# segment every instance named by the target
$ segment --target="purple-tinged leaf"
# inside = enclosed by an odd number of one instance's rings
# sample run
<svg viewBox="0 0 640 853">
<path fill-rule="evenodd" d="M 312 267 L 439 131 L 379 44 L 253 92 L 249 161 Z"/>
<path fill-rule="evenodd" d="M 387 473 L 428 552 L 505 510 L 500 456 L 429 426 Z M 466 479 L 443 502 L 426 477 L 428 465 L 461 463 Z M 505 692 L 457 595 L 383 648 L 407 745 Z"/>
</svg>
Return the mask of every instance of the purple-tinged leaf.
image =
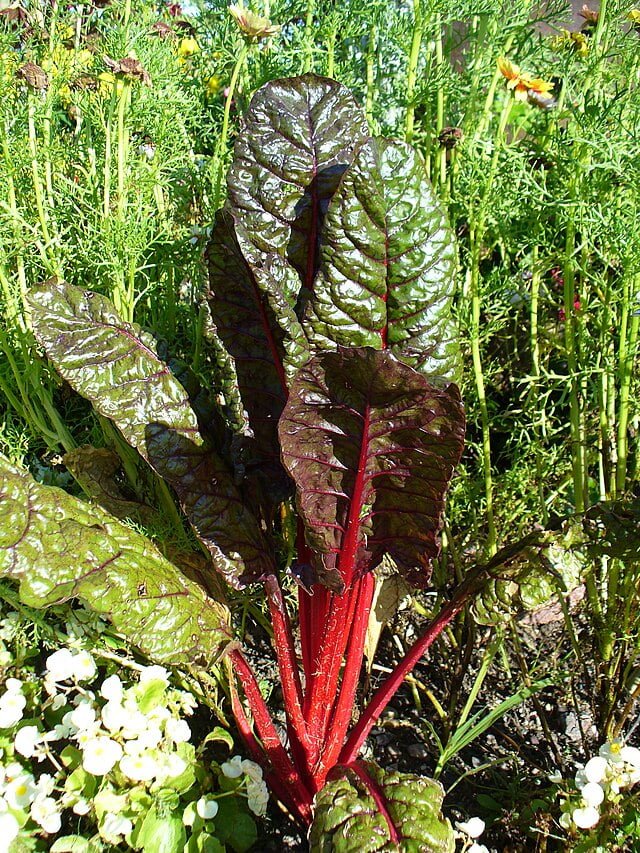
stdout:
<svg viewBox="0 0 640 853">
<path fill-rule="evenodd" d="M 240 490 L 234 483 L 227 467 L 220 457 L 176 431 L 169 429 L 162 424 L 150 424 L 147 428 L 146 444 L 150 463 L 163 479 L 173 487 L 184 511 L 195 531 L 212 556 L 216 568 L 232 586 L 240 587 L 275 571 L 272 545 L 263 533 Z"/>
<path fill-rule="evenodd" d="M 227 211 L 219 213 L 207 251 L 210 287 L 206 297 L 217 335 L 234 362 L 240 396 L 247 414 L 252 436 L 244 441 L 243 462 L 249 478 L 256 470 L 276 501 L 280 501 L 288 489 L 289 481 L 281 466 L 277 438 L 277 424 L 288 394 L 288 379 L 293 365 L 306 360 L 306 340 L 291 304 L 299 282 L 297 274 L 281 256 L 260 254 L 250 243 L 242 226 L 235 225 L 232 217 Z"/>
<path fill-rule="evenodd" d="M 296 483 L 298 506 L 305 523 L 307 542 L 318 557 L 315 568 L 321 583 L 339 592 L 356 575 L 376 568 L 386 553 L 410 582 L 424 585 L 430 577 L 431 563 L 439 548 L 436 537 L 440 527 L 445 491 L 463 449 L 465 418 L 456 385 L 441 389 L 387 351 L 377 351 L 370 348 L 341 349 L 314 357 L 297 375 L 279 425 L 283 462 Z"/>
<path fill-rule="evenodd" d="M 368 136 L 365 118 L 350 92 L 336 81 L 310 74 L 269 82 L 254 95 L 235 147 L 233 164 L 228 178 L 229 202 L 233 214 L 242 221 L 254 245 L 262 252 L 279 254 L 287 259 L 299 273 L 304 287 L 311 288 L 317 265 L 317 250 L 321 221 L 329 201 L 345 168 L 351 161 L 354 151 Z"/>
<path fill-rule="evenodd" d="M 30 293 L 34 332 L 59 372 L 79 394 L 91 401 L 98 412 L 112 420 L 129 442 L 175 489 L 185 513 L 213 557 L 218 570 L 234 585 L 272 571 L 271 550 L 255 516 L 243 504 L 233 473 L 219 454 L 204 444 L 198 429 L 196 416 L 190 406 L 187 392 L 156 353 L 154 339 L 137 325 L 123 322 L 107 298 L 63 283 L 41 286 Z M 220 534 L 220 541 L 211 538 Z"/>
<path fill-rule="evenodd" d="M 79 394 L 91 401 L 98 412 L 113 421 L 128 442 L 146 459 L 145 431 L 148 423 L 160 422 L 201 444 L 196 416 L 190 405 L 187 392 L 156 353 L 156 344 L 152 336 L 136 325 L 123 321 L 109 300 L 98 294 L 61 282 L 46 284 L 30 290 L 29 297 L 33 320 L 34 333 L 58 371 Z"/>
<path fill-rule="evenodd" d="M 350 767 L 338 767 L 332 772 L 330 780 L 316 797 L 314 819 L 309 836 L 310 853 L 365 853 L 401 851 L 424 851 L 428 853 L 453 853 L 455 846 L 455 834 L 449 822 L 440 814 L 444 793 L 440 783 L 428 778 L 396 771 L 386 772 L 371 762 L 358 762 Z"/>
<path fill-rule="evenodd" d="M 313 348 L 320 350 L 336 344 L 390 349 L 401 359 L 432 378 L 455 381 L 459 371 L 456 325 L 451 314 L 456 264 L 454 239 L 443 210 L 427 178 L 423 161 L 417 152 L 405 143 L 377 138 L 368 140 L 359 150 L 344 176 L 329 206 L 322 233 L 320 268 L 306 311 L 304 326 Z"/>
<path fill-rule="evenodd" d="M 177 665 L 190 664 L 209 668 L 231 640 L 226 606 L 210 598 L 199 585 L 189 580 L 159 552 L 151 540 L 118 521 L 99 507 L 86 504 L 57 488 L 39 485 L 26 471 L 15 468 L 0 456 L 0 574 L 20 581 L 20 598 L 29 606 L 44 607 L 77 597 L 98 613 L 105 615 L 127 639 L 156 661 Z"/>
</svg>

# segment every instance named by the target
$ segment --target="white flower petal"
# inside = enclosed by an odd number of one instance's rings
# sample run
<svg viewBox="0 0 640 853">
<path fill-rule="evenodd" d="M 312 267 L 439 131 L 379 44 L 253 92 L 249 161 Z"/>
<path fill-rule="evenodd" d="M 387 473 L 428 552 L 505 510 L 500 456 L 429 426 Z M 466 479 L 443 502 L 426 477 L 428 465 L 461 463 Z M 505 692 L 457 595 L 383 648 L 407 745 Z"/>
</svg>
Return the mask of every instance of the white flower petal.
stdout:
<svg viewBox="0 0 640 853">
<path fill-rule="evenodd" d="M 597 809 L 591 805 L 586 807 L 573 810 L 572 815 L 573 821 L 577 827 L 584 829 L 590 829 L 597 825 L 600 815 Z"/>
<path fill-rule="evenodd" d="M 218 804 L 215 799 L 213 799 L 206 797 L 201 797 L 196 804 L 196 809 L 197 813 L 203 820 L 212 819 L 215 817 L 218 811 Z"/>
<path fill-rule="evenodd" d="M 82 766 L 88 772 L 98 776 L 102 776 L 109 772 L 122 757 L 123 751 L 119 743 L 107 737 L 101 736 L 97 736 L 84 744 Z"/>
<path fill-rule="evenodd" d="M 581 796 L 587 806 L 597 807 L 602 803 L 605 797 L 605 793 L 602 787 L 597 782 L 588 782 L 581 790 Z"/>
<path fill-rule="evenodd" d="M 472 838 L 478 838 L 484 831 L 485 827 L 485 823 L 480 817 L 473 817 L 464 822 L 456 822 L 455 825 L 457 829 Z"/>
<path fill-rule="evenodd" d="M 597 783 L 604 779 L 608 765 L 607 759 L 601 756 L 597 756 L 590 759 L 583 769 L 584 777 L 588 783 Z"/>
</svg>

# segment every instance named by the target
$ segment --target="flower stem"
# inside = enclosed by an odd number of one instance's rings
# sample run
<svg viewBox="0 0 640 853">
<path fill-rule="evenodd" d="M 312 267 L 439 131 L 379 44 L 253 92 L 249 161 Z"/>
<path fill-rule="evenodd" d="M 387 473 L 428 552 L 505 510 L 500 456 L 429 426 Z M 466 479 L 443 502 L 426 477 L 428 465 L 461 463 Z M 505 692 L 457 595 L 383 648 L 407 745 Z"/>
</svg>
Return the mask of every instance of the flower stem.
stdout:
<svg viewBox="0 0 640 853">
<path fill-rule="evenodd" d="M 422 13 L 420 0 L 413 0 L 413 18 L 414 18 L 412 39 L 408 62 L 406 87 L 407 109 L 405 123 L 405 142 L 411 143 L 414 136 L 415 112 L 415 105 L 414 100 L 418 66 L 423 34 Z"/>
</svg>

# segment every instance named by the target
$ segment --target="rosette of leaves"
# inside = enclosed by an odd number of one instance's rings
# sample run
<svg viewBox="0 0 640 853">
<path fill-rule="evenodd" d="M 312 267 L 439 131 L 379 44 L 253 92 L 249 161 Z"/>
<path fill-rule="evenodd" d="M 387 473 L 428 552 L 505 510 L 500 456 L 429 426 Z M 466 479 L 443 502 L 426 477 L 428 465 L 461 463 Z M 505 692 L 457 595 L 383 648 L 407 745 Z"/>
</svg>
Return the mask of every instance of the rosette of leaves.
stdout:
<svg viewBox="0 0 640 853">
<path fill-rule="evenodd" d="M 439 817 L 442 794 L 435 784 L 362 768 L 351 759 L 381 709 L 379 701 L 361 714 L 357 731 L 350 733 L 375 583 L 374 573 L 385 559 L 412 585 L 429 584 L 447 487 L 463 448 L 464 414 L 457 385 L 458 359 L 452 301 L 455 254 L 453 236 L 426 176 L 421 157 L 404 143 L 369 137 L 363 115 L 349 92 L 337 82 L 307 75 L 266 84 L 253 98 L 235 148 L 226 207 L 217 216 L 208 252 L 209 288 L 206 295 L 218 351 L 224 350 L 232 365 L 246 421 L 238 452 L 237 427 L 204 401 L 187 374 L 167 358 L 147 331 L 122 319 L 106 297 L 57 281 L 32 289 L 30 301 L 34 334 L 63 378 L 105 417 L 169 487 L 209 558 L 208 568 L 236 588 L 263 581 L 270 610 L 287 718 L 288 749 L 280 739 L 250 667 L 237 643 L 228 646 L 234 712 L 249 751 L 262 760 L 268 784 L 296 818 L 308 825 L 332 800 L 332 789 L 324 790 L 333 768 L 343 764 L 355 796 L 379 810 L 391 845 L 414 838 L 426 849 L 448 849 L 449 830 Z M 27 474 L 3 463 L 2 496 L 2 571 L 20 581 L 24 599 L 39 606 L 76 595 L 105 614 L 142 649 L 161 660 L 207 664 L 223 651 L 230 638 L 224 606 L 209 595 L 204 571 L 183 573 L 187 561 L 164 557 L 155 544 L 99 507 L 36 484 Z M 283 513 L 298 512 L 295 574 L 299 587 L 301 667 L 284 601 L 278 543 Z M 129 510 L 125 499 L 90 452 L 69 458 L 90 496 L 119 514 Z M 313 838 L 338 838 L 323 816 Z M 254 729 L 249 725 L 238 686 L 251 710 Z M 393 673 L 391 696 L 404 676 Z"/>
</svg>

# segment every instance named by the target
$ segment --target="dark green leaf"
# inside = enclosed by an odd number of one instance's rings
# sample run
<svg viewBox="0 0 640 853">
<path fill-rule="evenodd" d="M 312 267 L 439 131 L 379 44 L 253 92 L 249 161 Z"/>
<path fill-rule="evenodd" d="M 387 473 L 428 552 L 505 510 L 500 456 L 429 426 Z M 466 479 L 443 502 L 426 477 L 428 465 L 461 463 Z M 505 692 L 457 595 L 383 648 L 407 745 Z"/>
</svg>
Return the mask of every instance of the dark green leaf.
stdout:
<svg viewBox="0 0 640 853">
<path fill-rule="evenodd" d="M 359 762 L 352 767 L 335 769 L 330 780 L 316 797 L 315 814 L 309 837 L 311 853 L 369 853 L 373 851 L 396 851 L 404 853 L 452 853 L 455 848 L 454 833 L 448 821 L 441 816 L 441 808 L 444 792 L 438 783 L 428 778 L 396 772 L 385 772 L 372 763 Z M 391 826 L 397 840 L 393 840 Z"/>
<path fill-rule="evenodd" d="M 336 81 L 310 74 L 304 76 L 272 81 L 263 86 L 253 97 L 234 150 L 234 161 L 228 178 L 229 202 L 232 212 L 245 226 L 252 242 L 261 252 L 281 254 L 298 270 L 304 287 L 310 288 L 317 268 L 317 249 L 322 216 L 343 172 L 351 160 L 355 149 L 368 136 L 365 118 L 350 92 Z"/>
<path fill-rule="evenodd" d="M 254 821 L 248 813 L 240 808 L 238 800 L 234 797 L 225 797 L 218 800 L 219 808 L 214 820 L 216 837 L 236 853 L 244 853 L 252 848 L 257 839 L 257 829 Z"/>
<path fill-rule="evenodd" d="M 431 563 L 439 548 L 436 538 L 440 526 L 445 492 L 462 450 L 464 435 L 464 415 L 456 385 L 443 390 L 430 384 L 426 378 L 385 350 L 343 348 L 315 357 L 297 374 L 279 428 L 284 464 L 296 483 L 299 508 L 305 523 L 307 542 L 319 557 L 315 569 L 320 582 L 338 591 L 356 574 L 374 569 L 386 554 L 413 583 L 424 585 L 430 577 Z"/>
<path fill-rule="evenodd" d="M 59 489 L 40 485 L 27 473 L 12 466 L 0 456 L 0 574 L 20 580 L 20 597 L 28 606 L 45 607 L 77 596 L 94 610 L 109 617 L 116 628 L 151 658 L 175 665 L 189 663 L 209 667 L 230 640 L 226 607 L 208 598 L 200 587 L 184 578 L 175 567 L 162 556 L 150 540 L 110 516 L 98 507 L 86 504 Z"/>
<path fill-rule="evenodd" d="M 121 319 L 108 299 L 98 294 L 63 283 L 48 283 L 32 290 L 29 295 L 35 335 L 60 373 L 78 393 L 90 400 L 98 412 L 113 421 L 127 440 L 146 458 L 146 425 L 153 422 L 161 423 L 201 444 L 196 416 L 190 405 L 187 393 L 164 362 L 157 355 L 153 338 L 136 324 L 128 324 Z"/>
<path fill-rule="evenodd" d="M 231 470 L 219 454 L 203 443 L 187 392 L 156 353 L 154 339 L 136 325 L 124 323 L 106 297 L 62 283 L 45 285 L 32 291 L 30 295 L 35 333 L 58 370 L 74 389 L 93 403 L 98 412 L 112 420 L 124 436 L 175 490 L 187 517 L 213 557 L 217 568 L 231 584 L 239 585 L 239 578 L 252 579 L 272 569 L 269 547 L 253 514 L 243 503 Z"/>
<path fill-rule="evenodd" d="M 377 138 L 370 140 L 360 148 L 345 174 L 329 206 L 322 233 L 320 269 L 306 313 L 304 326 L 312 345 L 319 350 L 337 344 L 391 349 L 400 358 L 427 375 L 455 381 L 459 372 L 456 324 L 451 315 L 456 263 L 454 239 L 443 210 L 427 178 L 423 161 L 414 149 L 401 142 Z"/>
</svg>

